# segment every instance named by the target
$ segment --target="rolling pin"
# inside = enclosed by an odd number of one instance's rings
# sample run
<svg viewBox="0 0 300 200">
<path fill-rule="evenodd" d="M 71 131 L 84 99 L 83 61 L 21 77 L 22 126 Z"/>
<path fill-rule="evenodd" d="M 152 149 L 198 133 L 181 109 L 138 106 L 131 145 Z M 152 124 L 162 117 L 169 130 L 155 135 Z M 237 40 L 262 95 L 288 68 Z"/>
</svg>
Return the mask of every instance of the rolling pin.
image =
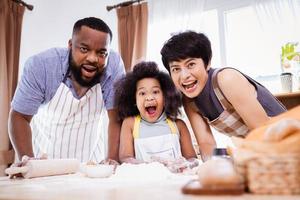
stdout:
<svg viewBox="0 0 300 200">
<path fill-rule="evenodd" d="M 68 174 L 75 173 L 78 171 L 80 162 L 76 159 L 42 159 L 40 160 L 28 160 L 24 166 L 18 167 L 13 166 L 5 170 L 5 173 L 9 175 L 14 175 L 20 173 L 22 174 L 24 178 L 29 178 L 40 177 L 58 175 Z"/>
</svg>

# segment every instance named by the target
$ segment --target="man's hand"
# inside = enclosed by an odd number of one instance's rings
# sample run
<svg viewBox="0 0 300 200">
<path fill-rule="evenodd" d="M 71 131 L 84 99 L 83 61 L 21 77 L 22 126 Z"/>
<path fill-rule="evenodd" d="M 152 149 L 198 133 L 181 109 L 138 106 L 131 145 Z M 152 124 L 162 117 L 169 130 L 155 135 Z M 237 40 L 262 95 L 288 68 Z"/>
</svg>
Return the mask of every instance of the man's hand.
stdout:
<svg viewBox="0 0 300 200">
<path fill-rule="evenodd" d="M 26 155 L 23 156 L 20 162 L 14 163 L 8 168 L 5 171 L 5 173 L 9 175 L 10 179 L 17 178 L 23 178 L 23 173 L 25 173 L 27 171 L 26 168 L 24 168 L 27 164 L 29 160 L 36 160 L 47 159 L 47 155 L 45 154 L 43 154 L 40 158 L 30 157 Z"/>
</svg>

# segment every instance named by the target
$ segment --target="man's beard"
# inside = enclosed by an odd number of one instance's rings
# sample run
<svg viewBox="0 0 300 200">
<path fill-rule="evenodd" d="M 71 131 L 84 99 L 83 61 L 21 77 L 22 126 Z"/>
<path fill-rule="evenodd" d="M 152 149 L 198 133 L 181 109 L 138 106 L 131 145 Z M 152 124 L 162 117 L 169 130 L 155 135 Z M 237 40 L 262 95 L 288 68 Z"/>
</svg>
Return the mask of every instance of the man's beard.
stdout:
<svg viewBox="0 0 300 200">
<path fill-rule="evenodd" d="M 69 60 L 69 64 L 70 70 L 74 77 L 76 82 L 78 82 L 81 86 L 86 87 L 91 87 L 98 83 L 99 83 L 100 79 L 102 73 L 100 72 L 98 66 L 95 76 L 90 80 L 86 80 L 82 78 L 81 66 L 76 64 L 73 58 L 72 53 L 70 53 Z"/>
</svg>

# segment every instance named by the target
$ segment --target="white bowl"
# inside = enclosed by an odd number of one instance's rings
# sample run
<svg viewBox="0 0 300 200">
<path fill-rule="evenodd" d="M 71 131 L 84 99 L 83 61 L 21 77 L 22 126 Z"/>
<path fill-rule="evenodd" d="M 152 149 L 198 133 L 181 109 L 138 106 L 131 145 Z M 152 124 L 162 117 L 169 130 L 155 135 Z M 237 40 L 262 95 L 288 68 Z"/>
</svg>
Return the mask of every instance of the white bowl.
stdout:
<svg viewBox="0 0 300 200">
<path fill-rule="evenodd" d="M 108 165 L 101 164 L 97 165 L 86 165 L 83 167 L 83 171 L 86 175 L 87 176 L 93 178 L 104 178 L 108 177 L 112 175 L 114 170 L 114 166 L 112 165 Z"/>
</svg>

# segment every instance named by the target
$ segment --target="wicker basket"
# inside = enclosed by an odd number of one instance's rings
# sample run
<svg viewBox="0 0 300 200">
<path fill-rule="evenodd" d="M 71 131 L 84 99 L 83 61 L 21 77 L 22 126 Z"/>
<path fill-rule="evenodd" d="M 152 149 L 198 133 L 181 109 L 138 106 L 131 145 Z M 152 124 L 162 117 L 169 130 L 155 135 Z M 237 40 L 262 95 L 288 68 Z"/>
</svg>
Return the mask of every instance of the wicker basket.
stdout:
<svg viewBox="0 0 300 200">
<path fill-rule="evenodd" d="M 249 191 L 258 194 L 300 194 L 300 155 L 298 154 L 265 155 L 259 154 L 243 163 L 238 163 L 236 166 L 237 171 L 246 178 L 245 180 Z"/>
</svg>

